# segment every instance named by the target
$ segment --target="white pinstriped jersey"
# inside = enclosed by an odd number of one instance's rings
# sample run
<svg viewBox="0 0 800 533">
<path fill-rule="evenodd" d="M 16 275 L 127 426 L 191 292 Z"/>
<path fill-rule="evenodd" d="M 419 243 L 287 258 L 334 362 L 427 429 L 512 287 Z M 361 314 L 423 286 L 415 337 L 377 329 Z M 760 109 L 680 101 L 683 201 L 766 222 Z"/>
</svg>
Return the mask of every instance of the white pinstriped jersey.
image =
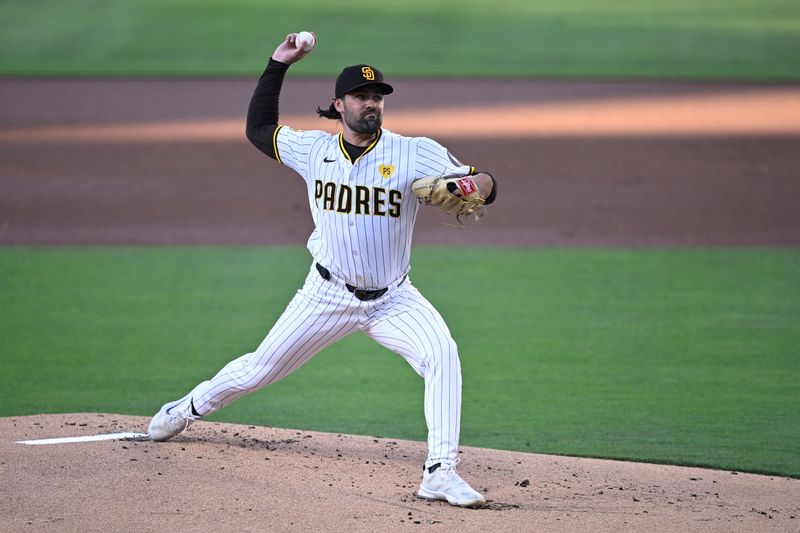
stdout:
<svg viewBox="0 0 800 533">
<path fill-rule="evenodd" d="M 359 288 L 383 288 L 407 274 L 410 268 L 410 252 L 413 228 L 419 205 L 410 188 L 414 180 L 427 176 L 456 174 L 461 176 L 471 174 L 474 169 L 457 161 L 443 146 L 426 137 L 406 137 L 381 129 L 375 140 L 357 160 L 351 161 L 342 144 L 342 133 L 336 135 L 321 131 L 302 131 L 281 125 L 275 132 L 274 145 L 278 161 L 296 171 L 306 182 L 310 207 L 315 226 L 307 245 L 314 259 L 330 270 L 332 274 Z"/>
</svg>

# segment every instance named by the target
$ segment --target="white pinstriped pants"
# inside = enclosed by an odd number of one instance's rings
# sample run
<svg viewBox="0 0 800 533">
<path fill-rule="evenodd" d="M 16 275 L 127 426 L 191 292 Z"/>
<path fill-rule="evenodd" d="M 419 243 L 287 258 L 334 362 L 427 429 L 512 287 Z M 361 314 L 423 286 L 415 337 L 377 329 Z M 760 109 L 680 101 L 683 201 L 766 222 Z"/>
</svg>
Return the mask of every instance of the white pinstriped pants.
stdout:
<svg viewBox="0 0 800 533">
<path fill-rule="evenodd" d="M 460 427 L 461 393 L 461 371 L 456 344 L 440 314 L 408 280 L 376 300 L 361 302 L 340 284 L 322 279 L 313 265 L 304 284 L 255 352 L 249 353 L 230 362 L 211 379 L 200 384 L 190 393 L 196 410 L 203 415 L 210 414 L 244 395 L 276 382 L 296 370 L 318 352 L 346 335 L 360 330 L 380 344 L 402 356 L 425 381 L 424 410 L 428 431 L 428 467 L 443 460 L 454 460 L 457 455 Z"/>
</svg>

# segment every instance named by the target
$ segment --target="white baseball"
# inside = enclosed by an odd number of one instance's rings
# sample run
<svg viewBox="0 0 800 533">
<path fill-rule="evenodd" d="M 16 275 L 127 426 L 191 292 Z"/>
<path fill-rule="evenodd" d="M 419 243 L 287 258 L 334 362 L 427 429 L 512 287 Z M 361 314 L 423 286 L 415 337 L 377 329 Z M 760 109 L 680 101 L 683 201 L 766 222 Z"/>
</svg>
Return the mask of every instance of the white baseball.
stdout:
<svg viewBox="0 0 800 533">
<path fill-rule="evenodd" d="M 298 49 L 309 52 L 314 48 L 315 44 L 315 38 L 313 34 L 306 31 L 302 31 L 297 34 L 295 41 L 295 44 Z"/>
</svg>

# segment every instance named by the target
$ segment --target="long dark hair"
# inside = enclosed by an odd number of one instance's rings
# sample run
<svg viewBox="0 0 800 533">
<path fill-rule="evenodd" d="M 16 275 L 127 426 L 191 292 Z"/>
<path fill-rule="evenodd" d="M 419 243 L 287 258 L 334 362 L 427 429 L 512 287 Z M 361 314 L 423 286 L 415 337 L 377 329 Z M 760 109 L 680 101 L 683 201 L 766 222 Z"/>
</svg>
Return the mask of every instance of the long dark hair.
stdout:
<svg viewBox="0 0 800 533">
<path fill-rule="evenodd" d="M 329 119 L 334 120 L 342 120 L 342 116 L 340 112 L 336 110 L 336 109 L 332 101 L 328 109 L 324 109 L 320 107 L 317 108 L 317 113 L 320 117 Z"/>
</svg>

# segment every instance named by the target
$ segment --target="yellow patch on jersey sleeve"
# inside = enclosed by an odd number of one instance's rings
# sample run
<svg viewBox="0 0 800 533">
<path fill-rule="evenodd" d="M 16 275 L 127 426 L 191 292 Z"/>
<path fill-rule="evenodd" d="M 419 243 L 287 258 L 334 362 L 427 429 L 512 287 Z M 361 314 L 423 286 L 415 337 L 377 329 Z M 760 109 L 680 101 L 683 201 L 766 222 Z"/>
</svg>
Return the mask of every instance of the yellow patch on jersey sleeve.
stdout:
<svg viewBox="0 0 800 533">
<path fill-rule="evenodd" d="M 382 175 L 384 179 L 388 179 L 393 173 L 395 169 L 394 165 L 386 165 L 384 164 L 379 166 L 379 171 L 381 175 Z"/>
</svg>

